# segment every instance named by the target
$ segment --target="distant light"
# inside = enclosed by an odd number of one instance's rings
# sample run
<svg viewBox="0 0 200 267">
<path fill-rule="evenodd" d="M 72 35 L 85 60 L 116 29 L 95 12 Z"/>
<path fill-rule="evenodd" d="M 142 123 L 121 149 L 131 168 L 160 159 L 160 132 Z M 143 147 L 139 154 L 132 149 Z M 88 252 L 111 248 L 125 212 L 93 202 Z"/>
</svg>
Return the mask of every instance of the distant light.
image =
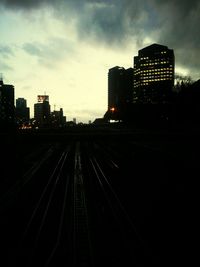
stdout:
<svg viewBox="0 0 200 267">
<path fill-rule="evenodd" d="M 109 109 L 111 110 L 110 111 L 114 112 L 115 110 L 115 108 L 113 107 Z"/>
</svg>

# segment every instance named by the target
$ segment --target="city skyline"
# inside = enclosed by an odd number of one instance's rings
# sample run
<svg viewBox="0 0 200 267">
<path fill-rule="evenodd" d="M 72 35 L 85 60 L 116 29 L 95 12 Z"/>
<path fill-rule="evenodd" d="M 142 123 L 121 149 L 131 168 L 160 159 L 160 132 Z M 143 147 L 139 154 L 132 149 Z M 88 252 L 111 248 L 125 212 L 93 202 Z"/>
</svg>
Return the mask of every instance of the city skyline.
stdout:
<svg viewBox="0 0 200 267">
<path fill-rule="evenodd" d="M 4 74 L 4 83 L 15 85 L 15 98 L 23 97 L 27 100 L 27 104 L 30 108 L 31 117 L 33 117 L 33 107 L 37 96 L 45 93 L 50 96 L 50 102 L 52 106 L 56 105 L 56 109 L 62 107 L 68 121 L 76 117 L 78 122 L 87 122 L 103 115 L 107 108 L 108 70 L 115 66 L 121 66 L 125 68 L 133 67 L 133 57 L 137 55 L 138 50 L 153 43 L 158 43 L 171 47 L 175 51 L 176 73 L 184 75 L 189 75 L 194 79 L 198 79 L 199 69 L 198 33 L 197 24 L 199 17 L 200 2 L 195 1 L 191 4 L 186 1 L 158 1 L 154 0 L 146 2 L 142 1 L 88 1 L 23 1 L 17 0 L 14 5 L 12 1 L 0 1 L 1 16 L 0 21 L 1 32 L 0 55 L 0 72 Z"/>
</svg>

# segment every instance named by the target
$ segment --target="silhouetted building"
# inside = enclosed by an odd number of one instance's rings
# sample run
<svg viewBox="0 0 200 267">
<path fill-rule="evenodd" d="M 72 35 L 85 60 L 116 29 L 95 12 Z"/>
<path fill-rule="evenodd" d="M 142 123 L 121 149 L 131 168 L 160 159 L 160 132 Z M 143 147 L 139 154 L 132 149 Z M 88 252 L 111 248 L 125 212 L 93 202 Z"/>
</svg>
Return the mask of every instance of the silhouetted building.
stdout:
<svg viewBox="0 0 200 267">
<path fill-rule="evenodd" d="M 15 111 L 17 124 L 20 125 L 28 123 L 30 119 L 30 110 L 27 106 L 27 102 L 26 99 L 22 98 L 18 98 L 17 100 L 16 98 L 16 107 Z"/>
<path fill-rule="evenodd" d="M 127 104 L 128 103 L 132 102 L 133 81 L 133 70 L 132 68 L 126 69 L 122 67 L 117 66 L 110 69 L 109 68 L 108 79 L 108 110 L 121 108 Z"/>
<path fill-rule="evenodd" d="M 51 119 L 52 127 L 55 128 L 60 128 L 66 125 L 66 116 L 63 116 L 63 110 L 61 107 L 59 111 L 55 111 L 55 109 L 52 113 L 51 111 Z"/>
<path fill-rule="evenodd" d="M 108 79 L 108 109 L 104 117 L 104 119 L 108 120 L 121 120 L 122 115 L 126 109 L 128 104 L 132 103 L 133 95 L 133 68 L 126 69 L 122 67 L 117 66 L 110 69 L 109 68 Z"/>
<path fill-rule="evenodd" d="M 14 86 L 12 85 L 5 84 L 4 85 L 3 80 L 1 77 L 0 82 L 0 127 L 3 128 L 11 128 L 14 126 L 15 120 L 15 115 L 14 96 Z"/>
<path fill-rule="evenodd" d="M 38 103 L 34 104 L 34 117 L 36 121 L 36 125 L 39 127 L 48 127 L 50 125 L 51 121 L 50 105 L 49 102 L 49 96 L 45 95 L 38 95 Z"/>
<path fill-rule="evenodd" d="M 153 44 L 138 51 L 138 56 L 134 56 L 134 82 L 133 99 L 133 103 L 165 103 L 169 101 L 173 86 L 174 86 L 174 69 L 175 65 L 174 52 L 166 46 L 161 45 L 157 44 Z"/>
</svg>

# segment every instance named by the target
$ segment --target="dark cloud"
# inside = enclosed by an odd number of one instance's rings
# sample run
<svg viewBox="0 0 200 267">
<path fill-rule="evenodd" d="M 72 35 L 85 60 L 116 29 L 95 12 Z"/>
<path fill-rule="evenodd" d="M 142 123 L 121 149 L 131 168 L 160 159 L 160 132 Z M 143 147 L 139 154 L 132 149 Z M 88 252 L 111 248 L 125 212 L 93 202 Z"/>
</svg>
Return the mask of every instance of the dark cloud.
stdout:
<svg viewBox="0 0 200 267">
<path fill-rule="evenodd" d="M 103 43 L 111 47 L 115 45 L 122 47 L 130 40 L 136 43 L 138 49 L 143 48 L 145 36 L 154 41 L 166 45 L 175 50 L 176 61 L 178 64 L 197 72 L 200 68 L 200 63 L 198 59 L 200 58 L 200 47 L 199 43 L 200 29 L 199 25 L 200 13 L 200 0 L 194 0 L 191 1 L 185 0 L 106 0 L 0 0 L 7 8 L 17 8 L 27 10 L 37 8 L 46 5 L 53 7 L 58 18 L 68 21 L 71 17 L 75 18 L 77 29 L 80 40 L 92 40 Z"/>
<path fill-rule="evenodd" d="M 12 8 L 36 8 L 44 4 L 48 4 L 48 2 L 53 2 L 50 0 L 0 0 L 0 4 L 1 3 L 7 7 Z"/>
<path fill-rule="evenodd" d="M 158 42 L 166 43 L 175 50 L 176 62 L 186 68 L 190 68 L 191 72 L 191 75 L 196 75 L 195 73 L 199 72 L 200 66 L 199 57 L 200 59 L 200 46 L 199 42 L 200 30 L 199 24 L 200 16 L 200 0 L 187 1 L 189 0 L 152 0 L 154 10 L 157 14 L 158 20 L 158 27 L 160 27 L 158 38 Z"/>
<path fill-rule="evenodd" d="M 134 41 L 138 48 L 143 48 L 145 37 L 149 37 L 154 42 L 160 43 L 174 49 L 176 58 L 177 65 L 182 66 L 191 70 L 191 75 L 196 75 L 200 68 L 200 45 L 199 41 L 200 31 L 199 23 L 200 19 L 200 0 L 195 0 L 191 1 L 185 0 L 151 0 L 147 1 L 143 0 L 115 0 L 111 1 L 99 1 L 94 4 L 88 2 L 85 6 L 85 12 L 81 14 L 78 26 L 79 31 L 79 35 L 85 38 L 89 37 L 93 37 L 100 42 L 105 42 L 111 47 L 116 44 L 122 47 L 130 40 Z"/>
<path fill-rule="evenodd" d="M 0 4 L 3 4 L 5 7 L 10 8 L 21 9 L 19 8 L 26 9 L 34 9 L 38 8 L 42 6 L 49 6 L 51 5 L 55 7 L 60 7 L 58 6 L 67 4 L 66 5 L 76 8 L 80 7 L 83 3 L 90 1 L 93 1 L 91 0 L 0 0 Z"/>
<path fill-rule="evenodd" d="M 139 8 L 140 6 L 139 1 L 135 1 L 135 5 L 130 12 L 129 6 L 131 2 L 127 1 L 115 0 L 117 1 L 89 1 L 85 4 L 84 8 L 84 12 L 79 15 L 78 26 L 79 36 L 93 38 L 98 41 L 106 43 L 111 46 L 116 45 L 121 46 L 125 44 L 127 40 L 131 36 L 140 36 L 141 39 L 144 28 L 143 21 L 146 20 L 144 10 L 140 12 Z"/>
</svg>

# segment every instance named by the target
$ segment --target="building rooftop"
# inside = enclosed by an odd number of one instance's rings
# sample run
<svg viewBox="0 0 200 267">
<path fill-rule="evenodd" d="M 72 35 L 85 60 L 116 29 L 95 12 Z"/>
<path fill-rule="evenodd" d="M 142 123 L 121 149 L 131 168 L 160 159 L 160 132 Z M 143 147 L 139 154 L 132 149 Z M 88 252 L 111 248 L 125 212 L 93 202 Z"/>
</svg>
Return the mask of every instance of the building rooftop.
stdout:
<svg viewBox="0 0 200 267">
<path fill-rule="evenodd" d="M 138 52 L 139 56 L 140 56 L 147 53 L 152 52 L 150 53 L 155 52 L 167 51 L 165 50 L 173 52 L 173 49 L 170 49 L 166 46 L 155 43 L 153 44 L 148 46 L 143 48 L 144 49 L 140 49 Z"/>
</svg>

